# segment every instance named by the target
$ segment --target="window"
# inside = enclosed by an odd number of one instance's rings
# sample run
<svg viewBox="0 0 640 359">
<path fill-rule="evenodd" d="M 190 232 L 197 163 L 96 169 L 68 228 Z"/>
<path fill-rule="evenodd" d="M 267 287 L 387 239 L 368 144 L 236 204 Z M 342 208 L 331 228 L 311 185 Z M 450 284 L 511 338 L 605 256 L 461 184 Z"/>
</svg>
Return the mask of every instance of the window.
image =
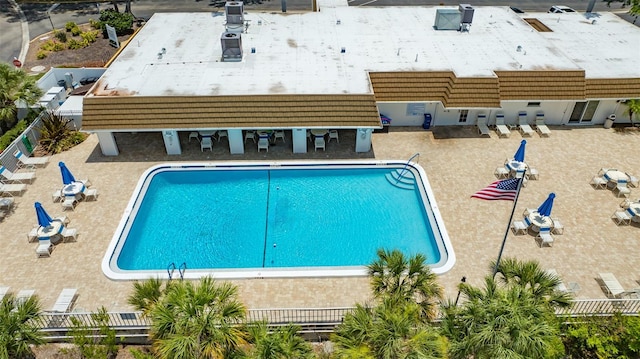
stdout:
<svg viewBox="0 0 640 359">
<path fill-rule="evenodd" d="M 468 114 L 469 110 L 460 110 L 459 123 L 466 123 L 467 121 Z"/>
<path fill-rule="evenodd" d="M 527 107 L 540 107 L 541 103 L 539 102 L 528 102 Z"/>
</svg>

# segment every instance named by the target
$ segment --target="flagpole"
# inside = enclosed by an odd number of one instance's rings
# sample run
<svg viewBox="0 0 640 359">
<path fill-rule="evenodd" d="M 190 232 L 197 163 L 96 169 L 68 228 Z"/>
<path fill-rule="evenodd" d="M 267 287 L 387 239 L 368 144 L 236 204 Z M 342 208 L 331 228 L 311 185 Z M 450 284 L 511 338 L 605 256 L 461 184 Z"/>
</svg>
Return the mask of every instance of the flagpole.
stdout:
<svg viewBox="0 0 640 359">
<path fill-rule="evenodd" d="M 509 231 L 514 214 L 522 185 L 524 182 L 526 171 L 526 167 L 523 172 L 522 177 L 518 183 L 517 192 L 515 197 L 513 206 L 504 236 L 498 256 L 495 265 L 493 272 L 493 279 L 497 273 L 498 269 L 501 259 L 505 246 Z"/>
</svg>

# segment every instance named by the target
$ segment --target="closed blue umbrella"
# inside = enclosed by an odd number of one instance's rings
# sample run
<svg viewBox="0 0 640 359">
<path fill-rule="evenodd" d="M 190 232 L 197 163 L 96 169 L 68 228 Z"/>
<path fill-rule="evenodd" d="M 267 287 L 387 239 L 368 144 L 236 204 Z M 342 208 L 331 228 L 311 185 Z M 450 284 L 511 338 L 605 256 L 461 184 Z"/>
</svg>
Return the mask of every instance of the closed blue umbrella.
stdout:
<svg viewBox="0 0 640 359">
<path fill-rule="evenodd" d="M 51 225 L 52 220 L 50 216 L 47 213 L 42 206 L 40 202 L 35 202 L 35 207 L 38 223 L 39 225 L 43 227 L 47 227 Z"/>
<path fill-rule="evenodd" d="M 522 140 L 520 145 L 514 156 L 514 160 L 518 161 L 519 162 L 524 162 L 525 154 L 525 152 L 526 140 Z"/>
<path fill-rule="evenodd" d="M 550 193 L 548 197 L 540 206 L 537 211 L 542 216 L 550 216 L 553 205 L 553 202 L 555 197 L 555 193 Z"/>
<path fill-rule="evenodd" d="M 70 184 L 73 182 L 75 182 L 75 178 L 63 162 L 59 162 L 59 165 L 61 172 L 63 184 L 66 185 Z"/>
</svg>

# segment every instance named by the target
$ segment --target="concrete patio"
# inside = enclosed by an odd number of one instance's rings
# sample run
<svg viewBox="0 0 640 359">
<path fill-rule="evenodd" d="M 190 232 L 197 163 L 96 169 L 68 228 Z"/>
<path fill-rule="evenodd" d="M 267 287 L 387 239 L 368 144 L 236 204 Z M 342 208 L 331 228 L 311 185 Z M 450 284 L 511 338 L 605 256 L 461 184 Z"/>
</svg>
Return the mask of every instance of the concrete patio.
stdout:
<svg viewBox="0 0 640 359">
<path fill-rule="evenodd" d="M 513 202 L 473 200 L 470 195 L 495 180 L 493 171 L 515 152 L 522 138 L 515 130 L 509 139 L 498 139 L 494 132 L 490 138 L 478 138 L 475 127 L 437 127 L 428 132 L 420 128 L 392 127 L 388 133 L 373 134 L 373 151 L 363 154 L 353 153 L 355 132 L 341 131 L 340 144 L 329 142 L 326 151 L 294 155 L 281 141 L 267 152 L 258 153 L 254 144 L 248 141 L 245 155 L 230 155 L 224 138 L 212 151 L 201 152 L 198 142 L 188 142 L 188 132 L 181 133 L 183 156 L 169 156 L 165 154 L 160 133 L 122 133 L 115 136 L 121 153 L 118 157 L 102 157 L 95 134 L 73 150 L 54 156 L 47 167 L 37 170 L 37 177 L 22 197 L 16 197 L 15 210 L 0 223 L 2 286 L 9 286 L 11 290 L 32 289 L 40 296 L 45 310 L 50 309 L 62 288 L 78 288 L 77 310 L 93 310 L 105 305 L 111 312 L 132 310 L 126 302 L 133 283 L 111 281 L 103 275 L 100 266 L 107 247 L 140 175 L 153 164 L 174 161 L 265 160 L 355 158 L 406 159 L 419 151 L 419 162 L 426 170 L 453 246 L 457 261 L 453 269 L 439 278 L 447 296 L 454 299 L 460 278 L 466 275 L 468 283 L 480 285 L 485 274 L 489 273 L 489 263 L 496 258 L 510 215 Z M 640 145 L 640 131 L 565 126 L 553 128 L 550 138 L 527 137 L 526 163 L 540 171 L 540 179 L 529 183 L 521 192 L 514 219 L 520 219 L 524 209 L 539 206 L 551 191 L 557 193 L 552 215 L 562 220 L 565 230 L 551 248 L 539 248 L 531 235 L 514 236 L 510 231 L 504 255 L 540 261 L 545 268 L 554 268 L 565 282 L 577 282 L 581 287 L 576 296 L 581 299 L 605 297 L 596 280 L 599 272 L 613 272 L 626 290 L 640 287 L 640 245 L 640 229 L 636 226 L 616 226 L 610 217 L 622 200 L 608 190 L 595 190 L 588 183 L 601 167 L 615 168 L 640 176 L 640 162 L 632 150 Z M 239 288 L 242 299 L 249 308 L 347 307 L 369 299 L 368 279 L 364 278 L 298 278 L 294 279 L 250 279 L 233 281 Z M 58 244 L 50 258 L 35 258 L 36 243 L 27 243 L 27 234 L 36 222 L 33 203 L 40 200 L 51 216 L 62 215 L 61 205 L 52 203 L 51 193 L 61 185 L 58 161 L 64 161 L 77 178 L 88 177 L 101 194 L 96 202 L 80 202 L 74 211 L 66 213 L 79 233 L 78 242 Z M 630 199 L 640 198 L 640 188 L 632 188 Z"/>
</svg>

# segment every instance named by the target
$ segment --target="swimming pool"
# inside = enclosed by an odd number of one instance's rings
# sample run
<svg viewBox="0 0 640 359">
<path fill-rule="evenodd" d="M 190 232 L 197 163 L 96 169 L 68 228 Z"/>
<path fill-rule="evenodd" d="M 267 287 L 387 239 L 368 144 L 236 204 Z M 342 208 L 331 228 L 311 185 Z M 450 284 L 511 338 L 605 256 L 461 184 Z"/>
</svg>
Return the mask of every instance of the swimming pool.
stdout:
<svg viewBox="0 0 640 359">
<path fill-rule="evenodd" d="M 169 266 L 186 266 L 185 278 L 196 278 L 206 275 L 222 278 L 345 276 L 366 275 L 366 265 L 375 260 L 377 248 L 399 249 L 406 254 L 424 253 L 434 273 L 444 273 L 454 265 L 455 257 L 424 170 L 417 164 L 398 161 L 334 161 L 330 162 L 226 163 L 196 163 L 154 165 L 142 175 L 110 244 L 102 264 L 103 271 L 110 279 L 127 280 L 154 277 L 167 278 Z"/>
</svg>

